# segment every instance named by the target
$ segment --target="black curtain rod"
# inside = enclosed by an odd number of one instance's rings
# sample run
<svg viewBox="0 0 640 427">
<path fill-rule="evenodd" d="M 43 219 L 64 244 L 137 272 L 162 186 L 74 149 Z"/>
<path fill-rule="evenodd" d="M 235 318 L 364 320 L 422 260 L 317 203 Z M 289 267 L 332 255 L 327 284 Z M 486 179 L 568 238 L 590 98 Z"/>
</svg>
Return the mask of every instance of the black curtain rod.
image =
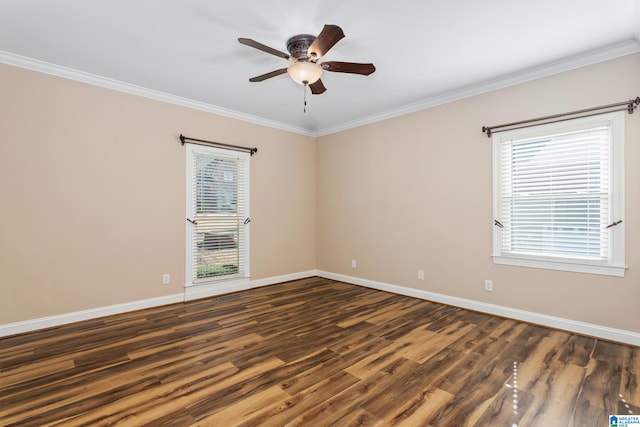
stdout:
<svg viewBox="0 0 640 427">
<path fill-rule="evenodd" d="M 255 154 L 258 150 L 257 148 L 253 148 L 234 145 L 217 142 L 198 139 L 187 137 L 181 134 L 179 138 L 182 144 L 183 145 L 188 142 L 199 145 L 224 148 L 236 151 L 249 152 L 251 156 Z"/>
<path fill-rule="evenodd" d="M 631 115 L 640 103 L 640 96 L 634 99 L 622 102 L 565 113 L 558 114 L 532 119 L 520 121 L 494 126 L 482 126 L 482 132 L 487 134 L 489 138 L 494 133 L 501 132 L 530 127 L 540 125 L 565 121 L 584 117 L 588 117 L 596 115 L 619 111 L 627 111 Z M 499 129 L 501 128 L 508 128 L 506 129 Z"/>
</svg>

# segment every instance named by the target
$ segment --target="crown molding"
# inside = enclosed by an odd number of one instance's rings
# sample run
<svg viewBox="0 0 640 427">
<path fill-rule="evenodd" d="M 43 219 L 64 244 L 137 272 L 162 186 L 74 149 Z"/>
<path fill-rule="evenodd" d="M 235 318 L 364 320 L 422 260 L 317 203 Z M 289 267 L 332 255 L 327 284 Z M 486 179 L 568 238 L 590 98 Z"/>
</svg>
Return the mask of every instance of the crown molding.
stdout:
<svg viewBox="0 0 640 427">
<path fill-rule="evenodd" d="M 94 74 L 30 58 L 4 51 L 0 51 L 0 63 L 2 63 L 88 84 L 151 99 L 217 115 L 290 132 L 314 137 L 315 133 L 307 129 L 221 107 L 147 88 Z"/>
<path fill-rule="evenodd" d="M 604 47 L 568 57 L 517 72 L 505 75 L 476 84 L 445 92 L 414 103 L 339 125 L 318 130 L 315 136 L 317 137 L 331 134 L 377 122 L 423 110 L 455 101 L 490 92 L 545 77 L 628 55 L 640 52 L 640 41 L 633 39 L 610 45 Z"/>
<path fill-rule="evenodd" d="M 640 52 L 640 41 L 635 39 L 625 41 L 575 55 L 486 81 L 438 94 L 417 102 L 345 123 L 315 130 L 296 126 L 170 94 L 58 65 L 18 55 L 0 50 L 0 63 L 3 63 L 97 86 L 185 107 L 280 130 L 312 137 L 319 137 L 374 123 L 419 111 L 548 76 Z"/>
</svg>

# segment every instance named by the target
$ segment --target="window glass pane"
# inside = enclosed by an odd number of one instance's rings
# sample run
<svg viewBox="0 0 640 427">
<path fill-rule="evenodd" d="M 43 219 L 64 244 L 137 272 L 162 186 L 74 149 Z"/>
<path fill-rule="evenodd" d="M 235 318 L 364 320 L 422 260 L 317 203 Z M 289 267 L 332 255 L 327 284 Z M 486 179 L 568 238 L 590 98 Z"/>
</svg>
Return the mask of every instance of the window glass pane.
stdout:
<svg viewBox="0 0 640 427">
<path fill-rule="evenodd" d="M 602 257 L 604 248 L 601 244 L 601 214 L 600 206 L 602 201 L 598 198 L 553 198 L 549 199 L 523 200 L 514 200 L 511 204 L 511 251 L 541 255 L 570 255 L 579 257 L 596 258 Z"/>
<path fill-rule="evenodd" d="M 608 162 L 608 127 L 599 127 L 529 139 L 510 141 L 508 149 L 504 151 L 507 167 L 504 179 L 508 184 L 503 187 L 506 212 L 510 225 L 509 248 L 510 252 L 545 256 L 567 256 L 591 259 L 607 258 L 606 244 L 602 229 L 603 220 L 601 206 L 607 203 L 608 193 L 607 179 L 602 178 Z"/>
<path fill-rule="evenodd" d="M 237 160 L 233 159 L 213 159 L 207 156 L 198 156 L 196 164 L 196 212 L 199 214 L 209 213 L 213 214 L 218 213 L 233 213 L 237 211 L 237 188 L 238 182 L 237 173 Z"/>
</svg>

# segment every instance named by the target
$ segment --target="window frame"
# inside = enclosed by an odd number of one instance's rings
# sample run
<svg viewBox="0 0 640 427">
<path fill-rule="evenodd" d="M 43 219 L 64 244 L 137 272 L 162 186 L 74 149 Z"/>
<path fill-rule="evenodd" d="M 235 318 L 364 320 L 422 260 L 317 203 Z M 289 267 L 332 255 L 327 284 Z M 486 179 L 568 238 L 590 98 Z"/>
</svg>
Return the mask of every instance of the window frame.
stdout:
<svg viewBox="0 0 640 427">
<path fill-rule="evenodd" d="M 241 182 L 238 187 L 238 192 L 244 193 L 243 195 L 237 194 L 238 198 L 242 197 L 244 201 L 242 214 L 247 220 L 250 216 L 250 154 L 232 150 L 186 143 L 186 216 L 188 220 L 186 224 L 186 243 L 185 288 L 216 283 L 225 281 L 240 284 L 246 284 L 250 279 L 250 228 L 248 220 L 244 222 L 243 239 L 237 243 L 242 244 L 243 248 L 239 247 L 238 272 L 234 273 L 208 276 L 203 278 L 197 278 L 193 262 L 194 257 L 192 251 L 196 242 L 194 238 L 194 225 L 190 220 L 197 220 L 196 203 L 194 159 L 196 155 L 201 154 L 224 160 L 233 158 L 239 160 L 238 167 L 238 174 L 242 174 L 242 178 L 238 177 Z"/>
<path fill-rule="evenodd" d="M 608 228 L 609 236 L 608 256 L 605 261 L 596 261 L 577 258 L 555 256 L 551 254 L 544 256 L 528 254 L 517 254 L 502 249 L 501 226 L 493 225 L 493 248 L 492 257 L 495 264 L 614 276 L 623 277 L 626 269 L 625 262 L 624 184 L 624 112 L 614 112 L 601 114 L 554 123 L 550 123 L 500 132 L 493 134 L 493 218 L 501 223 L 505 222 L 502 217 L 501 152 L 502 143 L 508 141 L 548 136 L 568 131 L 590 128 L 600 123 L 607 122 L 610 127 L 609 156 L 609 222 L 623 220 L 618 225 Z"/>
</svg>

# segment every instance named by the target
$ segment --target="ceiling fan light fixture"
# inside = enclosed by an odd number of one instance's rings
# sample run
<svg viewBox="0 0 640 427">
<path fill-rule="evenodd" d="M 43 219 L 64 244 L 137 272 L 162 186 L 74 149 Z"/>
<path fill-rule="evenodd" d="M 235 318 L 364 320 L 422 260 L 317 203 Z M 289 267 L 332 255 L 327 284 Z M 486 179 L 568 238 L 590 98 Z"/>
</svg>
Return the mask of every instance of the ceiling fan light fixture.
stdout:
<svg viewBox="0 0 640 427">
<path fill-rule="evenodd" d="M 238 38 L 239 43 L 278 57 L 287 60 L 292 63 L 289 67 L 282 68 L 250 78 L 249 82 L 260 82 L 287 73 L 297 83 L 309 87 L 311 94 L 316 95 L 323 94 L 327 90 L 321 79 L 323 71 L 338 73 L 358 74 L 367 76 L 375 71 L 375 66 L 371 63 L 360 63 L 336 61 L 325 61 L 318 65 L 317 61 L 325 56 L 330 49 L 344 37 L 342 29 L 336 25 L 325 25 L 317 37 L 309 34 L 298 34 L 288 39 L 287 46 L 288 54 L 248 38 Z M 305 97 L 307 92 L 305 87 Z"/>
<path fill-rule="evenodd" d="M 287 72 L 292 79 L 298 84 L 309 85 L 314 83 L 318 81 L 322 74 L 322 67 L 316 63 L 310 62 L 297 62 L 288 67 Z"/>
</svg>

